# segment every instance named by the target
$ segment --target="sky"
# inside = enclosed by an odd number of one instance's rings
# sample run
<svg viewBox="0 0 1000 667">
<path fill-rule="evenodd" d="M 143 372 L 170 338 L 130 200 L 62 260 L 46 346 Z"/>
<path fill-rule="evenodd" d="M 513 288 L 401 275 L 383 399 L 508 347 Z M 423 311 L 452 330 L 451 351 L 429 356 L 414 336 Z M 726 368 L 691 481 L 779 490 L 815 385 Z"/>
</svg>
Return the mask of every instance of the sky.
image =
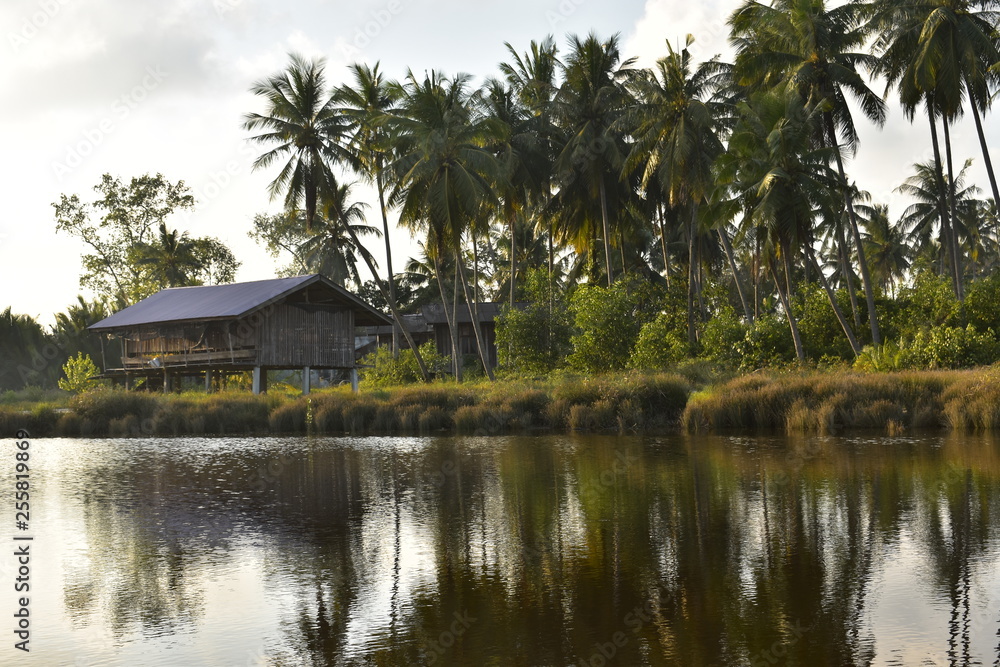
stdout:
<svg viewBox="0 0 1000 667">
<path fill-rule="evenodd" d="M 505 41 L 523 53 L 531 42 L 552 34 L 564 46 L 567 34 L 621 35 L 623 54 L 647 66 L 666 53 L 665 41 L 680 45 L 692 33 L 696 58 L 730 57 L 725 19 L 739 4 L 734 0 L 507 0 L 503 2 L 446 0 L 165 0 L 152 3 L 130 0 L 4 0 L 0 7 L 0 86 L 6 92 L 0 110 L 0 141 L 5 157 L 0 163 L 0 310 L 8 306 L 48 324 L 83 292 L 79 286 L 81 241 L 56 232 L 52 206 L 63 193 L 92 201 L 94 187 L 106 172 L 126 182 L 136 175 L 162 173 L 170 182 L 184 180 L 196 198 L 196 209 L 169 217 L 167 226 L 222 240 L 242 262 L 237 280 L 272 278 L 281 266 L 247 236 L 254 214 L 280 211 L 280 201 L 270 201 L 266 189 L 277 171 L 251 171 L 256 152 L 241 124 L 244 113 L 265 111 L 261 102 L 248 91 L 253 82 L 282 70 L 290 52 L 326 59 L 328 80 L 344 83 L 350 62 L 379 62 L 390 78 L 436 68 L 447 73 L 467 72 L 481 79 L 497 73 L 497 63 L 507 59 Z M 890 101 L 890 121 L 880 130 L 861 120 L 861 150 L 848 164 L 849 176 L 898 216 L 907 203 L 892 191 L 910 174 L 910 165 L 931 157 L 926 121 L 910 125 Z M 988 189 L 972 119 L 963 122 L 953 131 L 957 164 L 974 157 L 973 181 Z M 414 242 L 404 229 L 393 232 L 394 269 L 415 252 Z M 358 186 L 358 197 L 369 202 L 369 222 L 380 224 L 373 190 Z M 988 143 L 998 145 L 1000 124 L 987 120 Z M 371 251 L 384 267 L 382 240 L 374 240 Z"/>
</svg>

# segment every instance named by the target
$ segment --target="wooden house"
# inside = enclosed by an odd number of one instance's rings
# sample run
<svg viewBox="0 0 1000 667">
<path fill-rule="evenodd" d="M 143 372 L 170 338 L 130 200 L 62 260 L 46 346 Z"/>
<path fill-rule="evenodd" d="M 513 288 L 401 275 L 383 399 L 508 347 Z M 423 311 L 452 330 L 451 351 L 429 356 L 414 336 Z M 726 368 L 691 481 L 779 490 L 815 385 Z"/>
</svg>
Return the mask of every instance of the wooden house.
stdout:
<svg viewBox="0 0 1000 667">
<path fill-rule="evenodd" d="M 303 393 L 308 393 L 312 370 L 341 369 L 350 371 L 356 385 L 355 327 L 389 325 L 391 320 L 343 288 L 318 275 L 231 284 L 166 289 L 89 327 L 91 331 L 119 339 L 123 367 L 106 372 L 109 377 L 124 379 L 127 386 L 133 378 L 163 378 L 164 390 L 170 391 L 174 378 L 188 376 L 204 377 L 206 388 L 210 388 L 213 374 L 253 370 L 253 392 L 266 392 L 266 371 L 303 369 Z"/>
</svg>

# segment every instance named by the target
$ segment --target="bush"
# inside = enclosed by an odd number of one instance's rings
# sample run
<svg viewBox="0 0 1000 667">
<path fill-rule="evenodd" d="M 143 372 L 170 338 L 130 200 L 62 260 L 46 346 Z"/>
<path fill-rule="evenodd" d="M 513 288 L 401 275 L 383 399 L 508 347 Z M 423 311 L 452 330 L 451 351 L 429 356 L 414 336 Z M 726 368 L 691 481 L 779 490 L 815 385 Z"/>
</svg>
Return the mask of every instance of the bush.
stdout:
<svg viewBox="0 0 1000 667">
<path fill-rule="evenodd" d="M 732 368 L 738 367 L 741 361 L 739 346 L 746 338 L 748 327 L 746 323 L 741 320 L 732 307 L 727 304 L 704 324 L 701 338 L 702 356 L 708 359 Z"/>
<path fill-rule="evenodd" d="M 570 309 L 573 314 L 577 333 L 572 337 L 573 351 L 568 358 L 569 365 L 576 370 L 588 373 L 598 373 L 624 369 L 630 358 L 642 326 L 653 318 L 650 308 L 659 302 L 650 285 L 621 280 L 608 289 L 591 285 L 581 286 L 573 295 Z"/>
<path fill-rule="evenodd" d="M 547 270 L 537 269 L 529 272 L 525 287 L 529 303 L 523 308 L 510 309 L 509 305 L 503 307 L 497 320 L 496 331 L 496 344 L 500 369 L 520 375 L 542 375 L 562 365 L 571 350 L 572 319 L 563 293 L 555 286 L 550 294 Z"/>
<path fill-rule="evenodd" d="M 661 370 L 678 364 L 690 355 L 686 330 L 678 330 L 675 323 L 676 318 L 673 314 L 661 313 L 654 320 L 643 325 L 639 333 L 635 348 L 629 362 L 630 368 L 650 370 Z"/>
<path fill-rule="evenodd" d="M 364 357 L 360 363 L 362 367 L 359 371 L 359 378 L 365 387 L 389 387 L 415 383 L 421 381 L 420 371 L 413 351 L 409 349 L 401 350 L 395 359 L 389 347 L 379 347 L 372 353 Z M 447 356 L 439 354 L 433 341 L 428 341 L 419 347 L 421 356 L 431 375 L 441 375 L 447 372 L 451 362 Z"/>
<path fill-rule="evenodd" d="M 735 346 L 737 356 L 741 361 L 741 369 L 753 370 L 770 366 L 779 366 L 796 360 L 793 342 L 787 320 L 782 316 L 775 314 L 762 314 L 747 329 L 744 339 Z"/>
<path fill-rule="evenodd" d="M 968 368 L 992 363 L 998 359 L 999 346 L 992 332 L 980 333 L 970 324 L 967 328 L 940 326 L 919 331 L 913 338 L 902 345 L 902 365 L 907 368 L 928 369 L 941 369 Z"/>
<path fill-rule="evenodd" d="M 65 378 L 58 379 L 58 387 L 62 390 L 78 394 L 97 387 L 102 383 L 96 377 L 101 371 L 93 362 L 89 355 L 79 351 L 76 357 L 70 357 L 62 368 Z"/>
</svg>

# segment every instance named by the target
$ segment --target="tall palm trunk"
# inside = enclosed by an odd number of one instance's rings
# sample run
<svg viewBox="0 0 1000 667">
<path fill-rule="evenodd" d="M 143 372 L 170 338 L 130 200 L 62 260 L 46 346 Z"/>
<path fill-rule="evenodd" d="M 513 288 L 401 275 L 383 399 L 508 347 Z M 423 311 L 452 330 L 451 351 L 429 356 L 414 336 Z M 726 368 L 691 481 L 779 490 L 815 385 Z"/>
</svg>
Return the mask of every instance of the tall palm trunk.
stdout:
<svg viewBox="0 0 1000 667">
<path fill-rule="evenodd" d="M 603 231 L 604 250 L 608 287 L 611 287 L 614 279 L 611 265 L 610 250 L 610 241 L 608 215 L 607 211 L 606 190 L 602 173 L 599 189 Z"/>
<path fill-rule="evenodd" d="M 441 275 L 441 267 L 439 257 L 439 252 L 435 252 L 434 257 L 434 269 L 435 277 L 439 290 L 442 306 L 449 331 L 449 337 L 451 342 L 452 362 L 452 370 L 457 382 L 461 382 L 461 366 L 457 346 L 457 325 L 454 320 L 453 313 L 449 313 L 449 303 L 446 297 L 443 283 Z"/>
<path fill-rule="evenodd" d="M 515 285 L 516 263 L 516 252 L 515 223 L 513 214 L 510 218 L 510 294 L 509 296 L 510 308 L 513 309 L 515 301 Z"/>
<path fill-rule="evenodd" d="M 956 294 L 960 302 L 964 299 L 963 275 L 960 246 L 958 232 L 958 217 L 957 212 L 952 149 L 950 137 L 950 119 L 942 113 L 948 173 L 948 186 L 947 190 L 952 228 L 953 241 L 952 246 L 953 271 L 955 275 L 956 287 Z"/>
<path fill-rule="evenodd" d="M 804 351 L 796 320 L 792 312 L 788 296 L 783 288 L 775 267 L 773 258 L 768 260 L 771 275 L 773 279 L 789 325 L 797 358 L 800 363 L 805 361 Z M 783 252 L 786 266 L 785 269 L 787 276 L 788 270 L 788 261 L 787 254 Z"/>
<path fill-rule="evenodd" d="M 953 264 L 953 250 L 954 240 L 947 201 L 940 149 L 937 133 L 935 107 L 932 99 L 928 99 L 927 104 L 935 163 L 935 175 L 938 187 L 938 204 L 941 218 L 942 234 L 944 241 L 942 271 L 946 260 L 949 265 Z M 959 287 L 956 280 L 954 271 L 952 272 L 953 287 L 957 298 L 959 291 Z"/>
<path fill-rule="evenodd" d="M 491 367 L 481 331 L 479 315 L 478 302 L 477 298 L 470 298 L 470 291 L 463 262 L 460 251 L 457 255 L 458 270 L 461 279 L 467 304 L 469 308 L 475 337 L 480 358 L 485 372 L 490 381 L 495 380 L 494 374 Z"/>
<path fill-rule="evenodd" d="M 974 100 L 970 99 L 970 103 L 984 160 L 994 200 L 1000 206 L 1000 193 L 995 175 L 991 158 L 986 141 L 979 111 Z"/>
<path fill-rule="evenodd" d="M 373 277 L 381 293 L 388 303 L 396 326 L 401 330 L 410 348 L 413 352 L 423 381 L 428 383 L 430 379 L 429 373 L 418 347 L 415 343 L 410 332 L 403 324 L 403 319 L 394 300 L 391 296 L 386 286 L 380 277 L 371 259 L 367 253 L 360 253 Z M 345 226 L 355 246 L 362 247 L 356 233 L 349 224 Z"/>
<path fill-rule="evenodd" d="M 835 230 L 837 238 L 838 250 L 838 256 L 845 279 L 850 300 L 855 327 L 861 329 L 861 323 L 854 280 L 853 271 L 850 265 L 847 243 L 841 225 L 837 224 Z"/>
<path fill-rule="evenodd" d="M 811 244 L 806 244 L 806 252 L 810 262 L 817 273 L 820 283 L 827 295 L 828 299 L 841 326 L 845 333 L 853 352 L 856 358 L 861 352 L 861 348 L 856 338 L 838 304 L 835 295 L 817 261 Z"/>
<path fill-rule="evenodd" d="M 662 204 L 657 206 L 657 211 L 659 219 L 660 236 L 661 248 L 664 266 L 664 273 L 666 284 L 669 290 L 670 284 L 670 267 L 666 242 L 665 235 L 665 220 L 666 214 Z"/>
<path fill-rule="evenodd" d="M 387 215 L 387 211 L 384 196 L 384 186 L 382 178 L 381 163 L 376 165 L 376 181 L 383 226 L 386 254 L 388 294 L 391 309 L 396 308 L 397 300 L 394 275 L 392 266 L 390 236 Z M 400 325 L 394 322 L 392 349 L 394 358 L 398 357 L 400 345 Z"/>
<path fill-rule="evenodd" d="M 696 208 L 692 201 L 692 207 L 691 220 L 689 224 L 688 235 L 688 274 L 687 297 L 688 341 L 690 345 L 694 346 L 696 342 L 695 321 L 694 323 L 695 311 L 694 305 L 695 301 L 695 261 L 694 222 L 696 215 Z"/>
<path fill-rule="evenodd" d="M 842 158 L 836 135 L 836 131 L 831 112 L 825 112 L 824 115 L 830 140 L 833 147 L 841 182 L 844 188 L 844 193 L 853 239 L 855 243 L 862 280 L 865 292 L 873 342 L 876 346 L 881 343 L 880 331 L 875 306 L 873 286 L 853 204 L 853 197 L 844 171 Z"/>
<path fill-rule="evenodd" d="M 721 225 L 717 231 L 723 246 L 743 310 L 747 321 L 752 323 L 753 319 L 740 281 L 735 261 L 733 248 L 727 234 Z"/>
</svg>

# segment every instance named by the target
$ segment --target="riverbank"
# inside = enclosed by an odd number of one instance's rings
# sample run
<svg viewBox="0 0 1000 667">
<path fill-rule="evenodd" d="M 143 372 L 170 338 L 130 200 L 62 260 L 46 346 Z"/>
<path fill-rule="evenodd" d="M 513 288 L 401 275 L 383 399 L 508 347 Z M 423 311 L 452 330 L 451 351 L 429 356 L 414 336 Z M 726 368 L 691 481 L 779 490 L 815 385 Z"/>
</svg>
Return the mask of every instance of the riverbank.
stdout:
<svg viewBox="0 0 1000 667">
<path fill-rule="evenodd" d="M 206 395 L 193 392 L 167 395 L 105 390 L 70 398 L 47 395 L 38 400 L 0 405 L 0 428 L 8 433 L 24 427 L 35 436 L 108 436 L 115 437 L 213 435 L 321 434 L 392 435 L 451 433 L 474 435 L 575 431 L 631 433 L 720 432 L 832 433 L 847 430 L 865 430 L 892 435 L 929 428 L 968 431 L 1000 431 L 1000 368 L 989 367 L 967 371 L 932 371 L 873 374 L 838 371 L 756 373 L 706 386 L 674 374 L 631 374 L 586 378 L 566 376 L 542 381 L 500 381 L 495 383 L 414 385 L 352 393 L 344 387 L 315 393 L 310 398 L 279 393 L 258 396 L 237 392 Z"/>
<path fill-rule="evenodd" d="M 571 378 L 536 382 L 512 381 L 458 385 L 447 383 L 369 390 L 355 395 L 345 388 L 316 392 L 308 397 L 272 393 L 258 397 L 245 392 L 161 394 L 105 390 L 86 393 L 63 402 L 44 402 L 0 407 L 0 428 L 9 433 L 23 427 L 36 436 L 103 436 L 122 437 L 188 435 L 340 434 L 373 435 L 429 434 L 446 432 L 475 435 L 496 435 L 519 432 L 576 430 L 626 432 L 666 432 L 678 429 L 691 387 L 686 379 L 673 374 L 632 375 L 591 378 Z"/>
</svg>

